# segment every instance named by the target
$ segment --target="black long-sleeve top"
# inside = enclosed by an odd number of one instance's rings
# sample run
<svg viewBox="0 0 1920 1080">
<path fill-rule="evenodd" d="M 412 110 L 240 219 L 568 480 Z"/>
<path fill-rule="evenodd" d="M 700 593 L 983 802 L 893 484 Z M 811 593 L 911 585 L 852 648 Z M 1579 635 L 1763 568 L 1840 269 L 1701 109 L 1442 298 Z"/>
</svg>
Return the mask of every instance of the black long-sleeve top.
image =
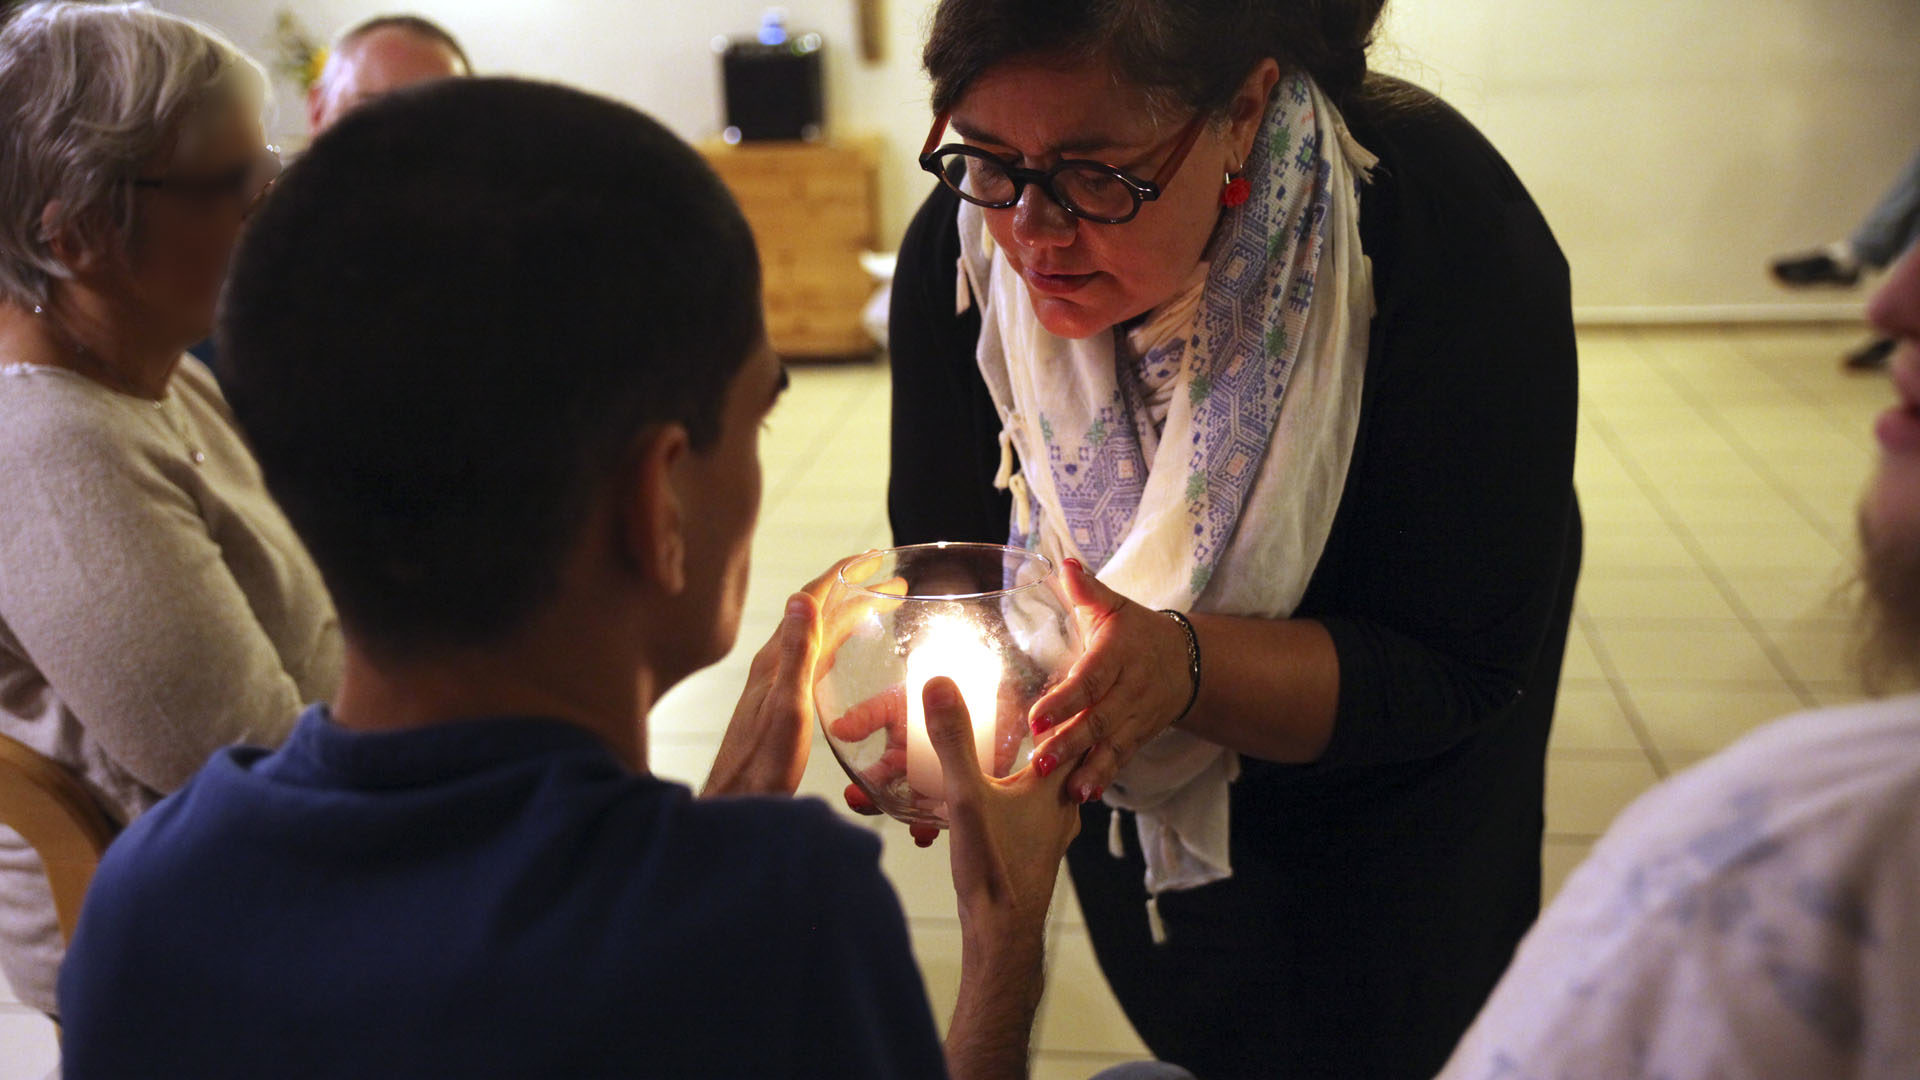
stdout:
<svg viewBox="0 0 1920 1080">
<path fill-rule="evenodd" d="M 1373 263 L 1377 302 L 1354 457 L 1328 544 L 1295 616 L 1320 621 L 1332 635 L 1341 673 L 1333 738 L 1320 762 L 1305 767 L 1248 762 L 1248 778 L 1384 772 L 1404 776 L 1493 728 L 1532 732 L 1525 742 L 1540 745 L 1550 719 L 1579 559 L 1581 526 L 1572 485 L 1578 383 L 1567 265 L 1538 208 L 1500 155 L 1465 119 L 1441 102 L 1402 85 L 1395 105 L 1356 103 L 1347 117 L 1358 140 L 1382 159 L 1361 199 L 1361 244 Z M 892 303 L 893 404 L 890 512 L 896 543 L 1007 538 L 1010 498 L 993 487 L 1000 424 L 976 363 L 979 307 L 956 315 L 957 197 L 938 187 L 919 212 L 903 243 Z"/>
</svg>

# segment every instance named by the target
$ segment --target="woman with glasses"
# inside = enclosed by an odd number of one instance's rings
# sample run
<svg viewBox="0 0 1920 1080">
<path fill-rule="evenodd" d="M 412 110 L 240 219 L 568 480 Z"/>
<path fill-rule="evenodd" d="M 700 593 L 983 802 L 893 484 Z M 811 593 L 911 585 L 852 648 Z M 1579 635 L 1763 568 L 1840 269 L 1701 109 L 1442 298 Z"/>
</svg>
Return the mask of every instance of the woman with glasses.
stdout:
<svg viewBox="0 0 1920 1080">
<path fill-rule="evenodd" d="M 1067 770 L 1085 818 L 1068 863 L 1104 974 L 1149 1047 L 1202 1076 L 1432 1076 L 1485 997 L 1538 909 L 1544 758 L 1579 562 L 1581 530 L 1572 486 L 1576 385 L 1567 267 L 1541 215 L 1500 155 L 1457 112 L 1413 87 L 1367 74 L 1366 53 L 1382 0 L 1147 0 L 1131 3 L 942 0 L 925 53 L 936 116 L 920 160 L 940 180 L 906 237 L 893 302 L 892 518 L 897 542 L 1007 539 L 1058 558 L 1088 631 L 1086 657 L 1031 713 L 1038 770 Z"/>
<path fill-rule="evenodd" d="M 209 332 L 222 281 L 244 221 L 279 171 L 260 124 L 266 78 L 258 66 L 206 29 L 137 4 L 37 3 L 0 22 L 0 731 L 76 771 L 112 815 L 125 823 L 184 782 L 214 749 L 236 742 L 278 743 L 303 704 L 334 694 L 342 649 L 334 614 L 315 567 L 273 501 L 207 370 L 182 351 Z M 17 834 L 0 830 L 0 964 L 20 999 L 51 1013 L 61 948 L 55 914 L 37 858 Z"/>
</svg>

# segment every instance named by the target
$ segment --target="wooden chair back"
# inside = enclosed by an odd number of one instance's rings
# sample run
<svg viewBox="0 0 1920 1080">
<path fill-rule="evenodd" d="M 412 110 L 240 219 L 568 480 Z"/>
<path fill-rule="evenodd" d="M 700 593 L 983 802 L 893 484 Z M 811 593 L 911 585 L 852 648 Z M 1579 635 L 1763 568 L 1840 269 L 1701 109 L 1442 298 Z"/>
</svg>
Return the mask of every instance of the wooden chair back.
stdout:
<svg viewBox="0 0 1920 1080">
<path fill-rule="evenodd" d="M 119 829 L 87 787 L 67 768 L 9 737 L 0 736 L 0 824 L 17 831 L 35 850 L 44 864 L 51 888 L 63 941 L 70 941 L 79 917 L 83 898 L 102 855 Z"/>
</svg>

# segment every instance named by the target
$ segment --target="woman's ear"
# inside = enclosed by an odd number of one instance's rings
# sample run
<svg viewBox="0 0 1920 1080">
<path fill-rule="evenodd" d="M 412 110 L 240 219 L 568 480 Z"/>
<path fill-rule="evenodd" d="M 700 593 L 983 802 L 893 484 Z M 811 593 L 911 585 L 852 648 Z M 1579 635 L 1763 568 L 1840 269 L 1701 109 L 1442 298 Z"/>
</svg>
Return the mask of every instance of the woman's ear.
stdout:
<svg viewBox="0 0 1920 1080">
<path fill-rule="evenodd" d="M 649 585 L 668 595 L 679 595 L 687 585 L 687 513 L 674 477 L 692 451 L 688 431 L 680 424 L 666 424 L 648 429 L 635 440 L 631 467 L 622 474 L 621 489 L 614 494 L 620 514 L 622 554 Z"/>
<path fill-rule="evenodd" d="M 87 228 L 87 222 L 65 218 L 63 202 L 55 201 L 44 206 L 40 221 L 40 232 L 51 254 L 75 277 L 85 276 L 99 267 L 106 255 L 100 242 L 100 230 Z"/>
<path fill-rule="evenodd" d="M 1271 96 L 1280 78 L 1279 64 L 1272 58 L 1264 58 L 1249 74 L 1230 106 L 1227 139 L 1235 172 L 1243 168 L 1251 153 L 1260 128 L 1264 121 Z"/>
<path fill-rule="evenodd" d="M 71 271 L 75 269 L 75 261 L 84 256 L 85 245 L 81 242 L 78 232 L 71 224 L 62 222 L 64 204 L 55 200 L 45 205 L 40 216 L 39 232 L 50 253 Z"/>
</svg>

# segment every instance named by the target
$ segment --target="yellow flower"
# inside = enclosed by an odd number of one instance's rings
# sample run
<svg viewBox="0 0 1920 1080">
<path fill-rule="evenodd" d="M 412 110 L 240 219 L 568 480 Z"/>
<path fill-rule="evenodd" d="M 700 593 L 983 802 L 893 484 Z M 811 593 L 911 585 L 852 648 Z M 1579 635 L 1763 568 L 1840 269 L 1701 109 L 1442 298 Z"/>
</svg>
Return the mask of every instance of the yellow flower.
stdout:
<svg viewBox="0 0 1920 1080">
<path fill-rule="evenodd" d="M 319 82 L 329 57 L 329 50 L 324 47 L 312 49 L 303 76 L 303 84 L 305 88 L 310 88 Z"/>
</svg>

